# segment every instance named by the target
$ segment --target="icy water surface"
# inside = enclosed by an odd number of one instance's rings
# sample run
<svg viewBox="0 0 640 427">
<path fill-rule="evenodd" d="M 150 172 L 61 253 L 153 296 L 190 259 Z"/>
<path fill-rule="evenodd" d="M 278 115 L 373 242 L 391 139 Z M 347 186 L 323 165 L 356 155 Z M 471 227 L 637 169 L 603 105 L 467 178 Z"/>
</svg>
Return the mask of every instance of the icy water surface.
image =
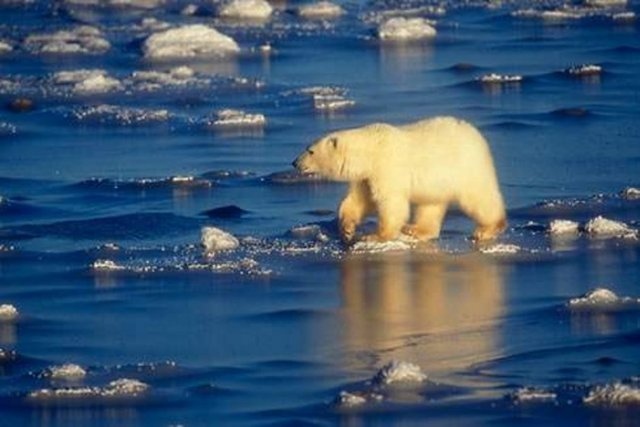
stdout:
<svg viewBox="0 0 640 427">
<path fill-rule="evenodd" d="M 386 1 L 321 4 L 290 2 L 225 4 L 166 0 L 41 2 L 15 0 L 0 3 L 0 425 L 67 426 L 352 425 L 636 425 L 640 416 L 640 121 L 640 49 L 636 1 L 456 2 Z M 468 239 L 473 225 L 456 211 L 450 212 L 440 239 L 427 245 L 403 241 L 344 248 L 337 237 L 335 209 L 346 187 L 296 175 L 289 164 L 313 139 L 329 131 L 378 121 L 403 123 L 434 115 L 455 115 L 476 124 L 489 139 L 509 211 L 509 230 L 495 243 L 475 248 Z"/>
</svg>

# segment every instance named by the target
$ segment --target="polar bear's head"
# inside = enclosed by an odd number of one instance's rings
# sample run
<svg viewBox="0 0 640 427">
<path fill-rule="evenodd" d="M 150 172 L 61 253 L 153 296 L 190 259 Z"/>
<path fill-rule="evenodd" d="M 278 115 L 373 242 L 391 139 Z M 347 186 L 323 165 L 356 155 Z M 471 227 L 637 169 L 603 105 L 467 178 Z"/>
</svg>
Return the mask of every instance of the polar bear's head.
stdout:
<svg viewBox="0 0 640 427">
<path fill-rule="evenodd" d="M 380 146 L 375 143 L 386 139 L 387 131 L 392 126 L 380 124 L 376 124 L 359 128 L 344 130 L 331 133 L 321 138 L 306 148 L 304 152 L 297 157 L 292 164 L 297 169 L 303 173 L 314 173 L 333 180 L 342 181 L 350 181 L 367 178 L 373 166 L 372 161 L 376 159 L 371 150 L 375 146 Z"/>
</svg>

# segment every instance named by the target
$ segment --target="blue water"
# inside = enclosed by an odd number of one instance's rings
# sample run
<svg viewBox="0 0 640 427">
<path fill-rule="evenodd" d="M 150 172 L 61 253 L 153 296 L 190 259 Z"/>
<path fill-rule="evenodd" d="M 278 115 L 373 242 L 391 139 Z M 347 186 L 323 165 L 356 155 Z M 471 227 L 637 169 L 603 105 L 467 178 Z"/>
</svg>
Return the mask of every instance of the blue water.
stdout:
<svg viewBox="0 0 640 427">
<path fill-rule="evenodd" d="M 640 12 L 637 1 L 618 8 L 590 9 L 583 18 L 555 20 L 514 16 L 513 11 L 542 7 L 538 2 L 516 1 L 490 7 L 484 2 L 439 2 L 447 12 L 433 15 L 426 8 L 409 14 L 437 20 L 434 41 L 405 44 L 380 43 L 374 33 L 383 12 L 417 8 L 437 2 L 389 1 L 343 3 L 346 14 L 335 20 L 305 20 L 293 13 L 300 3 L 279 3 L 267 23 L 251 25 L 215 19 L 212 3 L 202 2 L 193 17 L 179 13 L 189 3 L 173 0 L 151 8 L 13 1 L 0 4 L 0 40 L 13 48 L 0 56 L 0 304 L 13 304 L 19 316 L 0 320 L 0 425 L 190 426 L 221 425 L 551 425 L 637 425 L 640 414 L 640 248 L 637 237 L 579 235 L 556 239 L 547 232 L 551 220 L 566 219 L 584 224 L 600 215 L 626 224 L 633 233 L 640 227 L 640 201 L 621 192 L 640 185 L 639 104 L 640 47 L 637 21 L 611 18 L 616 12 Z M 290 163 L 310 142 L 328 131 L 380 121 L 399 124 L 434 115 L 455 115 L 476 124 L 488 138 L 509 212 L 509 229 L 496 243 L 516 247 L 515 252 L 480 252 L 468 239 L 473 224 L 451 211 L 438 242 L 400 250 L 350 250 L 339 243 L 334 211 L 346 188 L 342 184 L 308 181 L 292 173 Z M 155 62 L 142 58 L 141 45 L 152 31 L 137 28 L 149 16 L 174 26 L 205 22 L 237 40 L 243 51 L 235 58 Z M 94 26 L 111 45 L 108 51 L 83 54 L 45 54 L 30 49 L 25 38 L 82 25 Z M 99 93 L 80 93 L 55 77 L 57 72 L 97 68 L 119 82 L 119 88 Z M 416 364 L 429 380 L 397 386 L 375 386 L 371 379 L 392 360 Z M 265 115 L 265 128 L 213 129 L 206 124 L 212 113 L 228 107 Z M 240 238 L 238 249 L 208 257 L 201 245 L 201 229 L 209 225 L 220 228 Z M 166 71 L 186 64 L 194 73 L 188 84 L 162 83 L 151 89 L 132 78 L 137 71 Z M 568 302 L 598 287 L 630 299 L 623 306 L 600 304 L 577 311 Z M 356 104 L 336 111 L 317 111 L 307 89 L 328 87 Z M 107 396 L 108 383 L 125 377 L 148 385 L 144 392 Z M 624 385 L 626 399 L 585 402 L 599 387 Z M 50 369 L 72 362 L 86 371 L 84 378 L 52 378 Z M 476 79 L 490 73 L 523 75 L 520 83 L 482 84 Z M 341 392 L 383 396 L 351 407 L 337 403 Z M 573 76 L 562 70 L 581 64 L 600 65 L 603 71 L 595 76 Z M 517 391 L 530 387 L 554 394 L 554 399 L 517 399 Z M 47 388 L 59 397 L 37 399 L 33 393 Z M 31 101 L 27 108 L 10 107 L 19 97 Z M 556 9 L 567 6 L 551 0 L 543 8 Z M 273 47 L 268 55 L 256 49 L 267 42 Z"/>
</svg>

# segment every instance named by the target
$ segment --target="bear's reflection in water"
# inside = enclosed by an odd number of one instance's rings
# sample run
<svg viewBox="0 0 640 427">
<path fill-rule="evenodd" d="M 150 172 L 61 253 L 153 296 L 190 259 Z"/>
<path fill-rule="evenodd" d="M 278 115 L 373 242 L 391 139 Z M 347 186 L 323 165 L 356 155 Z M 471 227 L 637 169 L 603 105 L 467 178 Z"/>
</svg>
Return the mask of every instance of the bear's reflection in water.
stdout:
<svg viewBox="0 0 640 427">
<path fill-rule="evenodd" d="M 437 255 L 433 256 L 416 253 L 388 254 L 376 255 L 353 255 L 344 259 L 341 266 L 341 285 L 344 327 L 343 334 L 350 364 L 352 368 L 371 370 L 391 360 L 401 360 L 418 364 L 429 374 L 435 374 L 443 378 L 449 375 L 459 373 L 474 363 L 497 357 L 500 347 L 499 329 L 504 307 L 503 275 L 507 267 L 479 254 L 456 256 Z"/>
</svg>

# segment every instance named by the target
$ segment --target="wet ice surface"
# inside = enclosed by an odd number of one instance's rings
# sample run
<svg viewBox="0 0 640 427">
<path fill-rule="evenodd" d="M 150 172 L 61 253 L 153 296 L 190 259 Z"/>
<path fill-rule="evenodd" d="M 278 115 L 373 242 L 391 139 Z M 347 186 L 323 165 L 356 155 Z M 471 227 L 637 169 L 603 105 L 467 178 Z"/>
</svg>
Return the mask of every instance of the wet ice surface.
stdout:
<svg viewBox="0 0 640 427">
<path fill-rule="evenodd" d="M 414 1 L 269 3 L 215 2 L 65 0 L 60 2 L 14 1 L 0 4 L 0 410 L 7 425 L 380 425 L 582 425 L 623 424 L 638 417 L 640 198 L 637 107 L 638 63 L 637 2 L 418 2 Z M 445 113 L 476 123 L 489 140 L 508 207 L 509 229 L 494 242 L 472 242 L 473 225 L 452 208 L 437 242 L 418 242 L 403 235 L 393 242 L 341 244 L 334 216 L 346 186 L 292 171 L 290 163 L 312 141 L 328 131 L 375 122 L 401 123 Z M 358 239 L 376 229 L 373 217 L 359 229 Z M 239 13 L 223 17 L 224 6 Z"/>
</svg>

